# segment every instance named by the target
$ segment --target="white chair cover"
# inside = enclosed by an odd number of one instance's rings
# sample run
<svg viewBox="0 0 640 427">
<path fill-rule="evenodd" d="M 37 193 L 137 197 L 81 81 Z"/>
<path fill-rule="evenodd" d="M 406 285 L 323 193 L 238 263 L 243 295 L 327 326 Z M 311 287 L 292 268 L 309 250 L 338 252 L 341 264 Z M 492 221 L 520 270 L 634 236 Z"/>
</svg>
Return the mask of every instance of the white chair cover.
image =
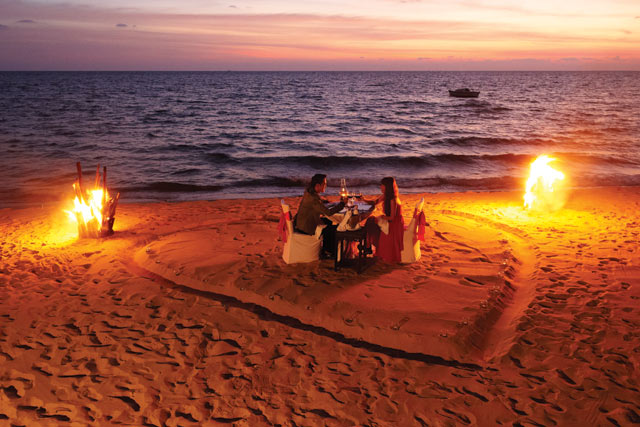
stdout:
<svg viewBox="0 0 640 427">
<path fill-rule="evenodd" d="M 416 205 L 413 216 L 408 226 L 404 232 L 403 239 L 403 249 L 401 253 L 401 263 L 412 263 L 419 260 L 421 257 L 420 242 L 417 237 L 418 229 L 418 217 L 423 210 L 424 202 L 424 198 L 421 198 L 419 202 Z"/>
<path fill-rule="evenodd" d="M 321 232 L 324 226 L 317 226 L 315 235 L 308 235 L 294 232 L 291 216 L 287 214 L 286 225 L 286 232 L 287 236 L 282 255 L 284 262 L 288 264 L 312 262 L 318 260 L 322 242 Z M 282 199 L 281 204 L 282 211 L 285 215 L 291 211 L 289 207 Z"/>
</svg>

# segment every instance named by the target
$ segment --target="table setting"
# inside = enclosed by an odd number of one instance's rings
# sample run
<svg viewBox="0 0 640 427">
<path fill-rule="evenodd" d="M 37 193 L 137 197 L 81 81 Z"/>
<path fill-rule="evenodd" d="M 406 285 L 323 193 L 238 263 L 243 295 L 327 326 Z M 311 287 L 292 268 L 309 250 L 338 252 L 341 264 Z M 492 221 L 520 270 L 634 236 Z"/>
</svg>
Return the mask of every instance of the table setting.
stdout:
<svg viewBox="0 0 640 427">
<path fill-rule="evenodd" d="M 362 268 L 362 261 L 371 250 L 366 246 L 366 235 L 364 227 L 364 222 L 375 211 L 375 206 L 363 200 L 362 195 L 358 192 L 348 192 L 346 188 L 344 177 L 341 181 L 340 197 L 347 200 L 344 207 L 341 211 L 330 216 L 329 219 L 337 226 L 336 231 L 335 269 L 338 270 L 348 259 L 355 255 L 358 273 Z M 326 205 L 329 207 L 334 206 L 338 203 L 333 203 Z M 348 249 L 353 245 L 354 251 Z"/>
</svg>

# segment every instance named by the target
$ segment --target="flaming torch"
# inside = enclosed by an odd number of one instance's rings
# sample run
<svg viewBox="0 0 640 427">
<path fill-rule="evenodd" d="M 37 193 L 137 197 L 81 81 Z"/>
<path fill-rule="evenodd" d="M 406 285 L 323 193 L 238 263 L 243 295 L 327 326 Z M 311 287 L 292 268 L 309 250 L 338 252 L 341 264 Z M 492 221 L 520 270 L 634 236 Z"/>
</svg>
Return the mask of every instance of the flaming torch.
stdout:
<svg viewBox="0 0 640 427">
<path fill-rule="evenodd" d="M 524 196 L 524 205 L 526 209 L 545 209 L 554 210 L 560 208 L 564 202 L 562 194 L 560 194 L 558 182 L 564 180 L 565 175 L 561 172 L 552 168 L 549 164 L 557 159 L 542 154 L 531 163 L 529 177 L 526 183 L 526 192 Z"/>
<path fill-rule="evenodd" d="M 114 198 L 110 197 L 106 187 L 107 177 L 107 171 L 105 166 L 101 177 L 100 172 L 100 166 L 97 167 L 94 189 L 89 191 L 84 191 L 82 183 L 82 170 L 79 161 L 77 165 L 78 177 L 73 186 L 76 196 L 73 202 L 73 210 L 65 210 L 73 222 L 77 223 L 78 233 L 79 237 L 103 237 L 113 234 L 113 226 L 116 207 L 120 196 L 119 192 Z"/>
</svg>

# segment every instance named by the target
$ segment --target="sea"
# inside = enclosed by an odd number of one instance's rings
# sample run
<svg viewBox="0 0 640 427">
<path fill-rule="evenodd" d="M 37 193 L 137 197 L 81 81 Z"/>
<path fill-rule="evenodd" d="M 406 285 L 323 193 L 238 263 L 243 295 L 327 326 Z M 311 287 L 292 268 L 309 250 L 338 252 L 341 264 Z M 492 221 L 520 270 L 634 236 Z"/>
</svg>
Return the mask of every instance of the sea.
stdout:
<svg viewBox="0 0 640 427">
<path fill-rule="evenodd" d="M 86 182 L 91 182 L 97 167 L 107 167 L 108 190 L 121 193 L 121 202 L 173 201 L 300 196 L 313 173 L 325 173 L 328 177 L 327 195 L 337 194 L 341 178 L 345 178 L 349 191 L 378 195 L 380 178 L 394 176 L 402 193 L 517 190 L 523 188 L 531 161 L 543 153 L 558 159 L 551 166 L 565 173 L 571 187 L 640 185 L 640 72 L 0 72 L 0 208 L 38 206 L 72 198 L 77 162 L 81 162 Z M 448 89 L 467 88 L 480 91 L 479 98 L 450 98 Z"/>
</svg>

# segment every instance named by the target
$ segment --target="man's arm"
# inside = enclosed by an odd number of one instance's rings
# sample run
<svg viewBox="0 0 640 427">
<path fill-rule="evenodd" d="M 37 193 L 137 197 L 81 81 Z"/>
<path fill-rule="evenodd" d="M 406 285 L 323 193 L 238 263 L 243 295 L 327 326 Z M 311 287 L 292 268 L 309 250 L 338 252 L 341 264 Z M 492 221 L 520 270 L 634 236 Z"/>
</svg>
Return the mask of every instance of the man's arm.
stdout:
<svg viewBox="0 0 640 427">
<path fill-rule="evenodd" d="M 340 211 L 344 208 L 345 204 L 343 201 L 340 201 L 337 205 L 329 209 L 327 207 L 323 205 L 328 212 L 329 213 L 324 215 L 328 216 L 332 215 Z"/>
<path fill-rule="evenodd" d="M 313 210 L 318 213 L 327 217 L 328 217 L 340 211 L 346 205 L 342 201 L 335 206 L 329 209 L 322 201 L 318 196 L 313 203 Z"/>
</svg>

